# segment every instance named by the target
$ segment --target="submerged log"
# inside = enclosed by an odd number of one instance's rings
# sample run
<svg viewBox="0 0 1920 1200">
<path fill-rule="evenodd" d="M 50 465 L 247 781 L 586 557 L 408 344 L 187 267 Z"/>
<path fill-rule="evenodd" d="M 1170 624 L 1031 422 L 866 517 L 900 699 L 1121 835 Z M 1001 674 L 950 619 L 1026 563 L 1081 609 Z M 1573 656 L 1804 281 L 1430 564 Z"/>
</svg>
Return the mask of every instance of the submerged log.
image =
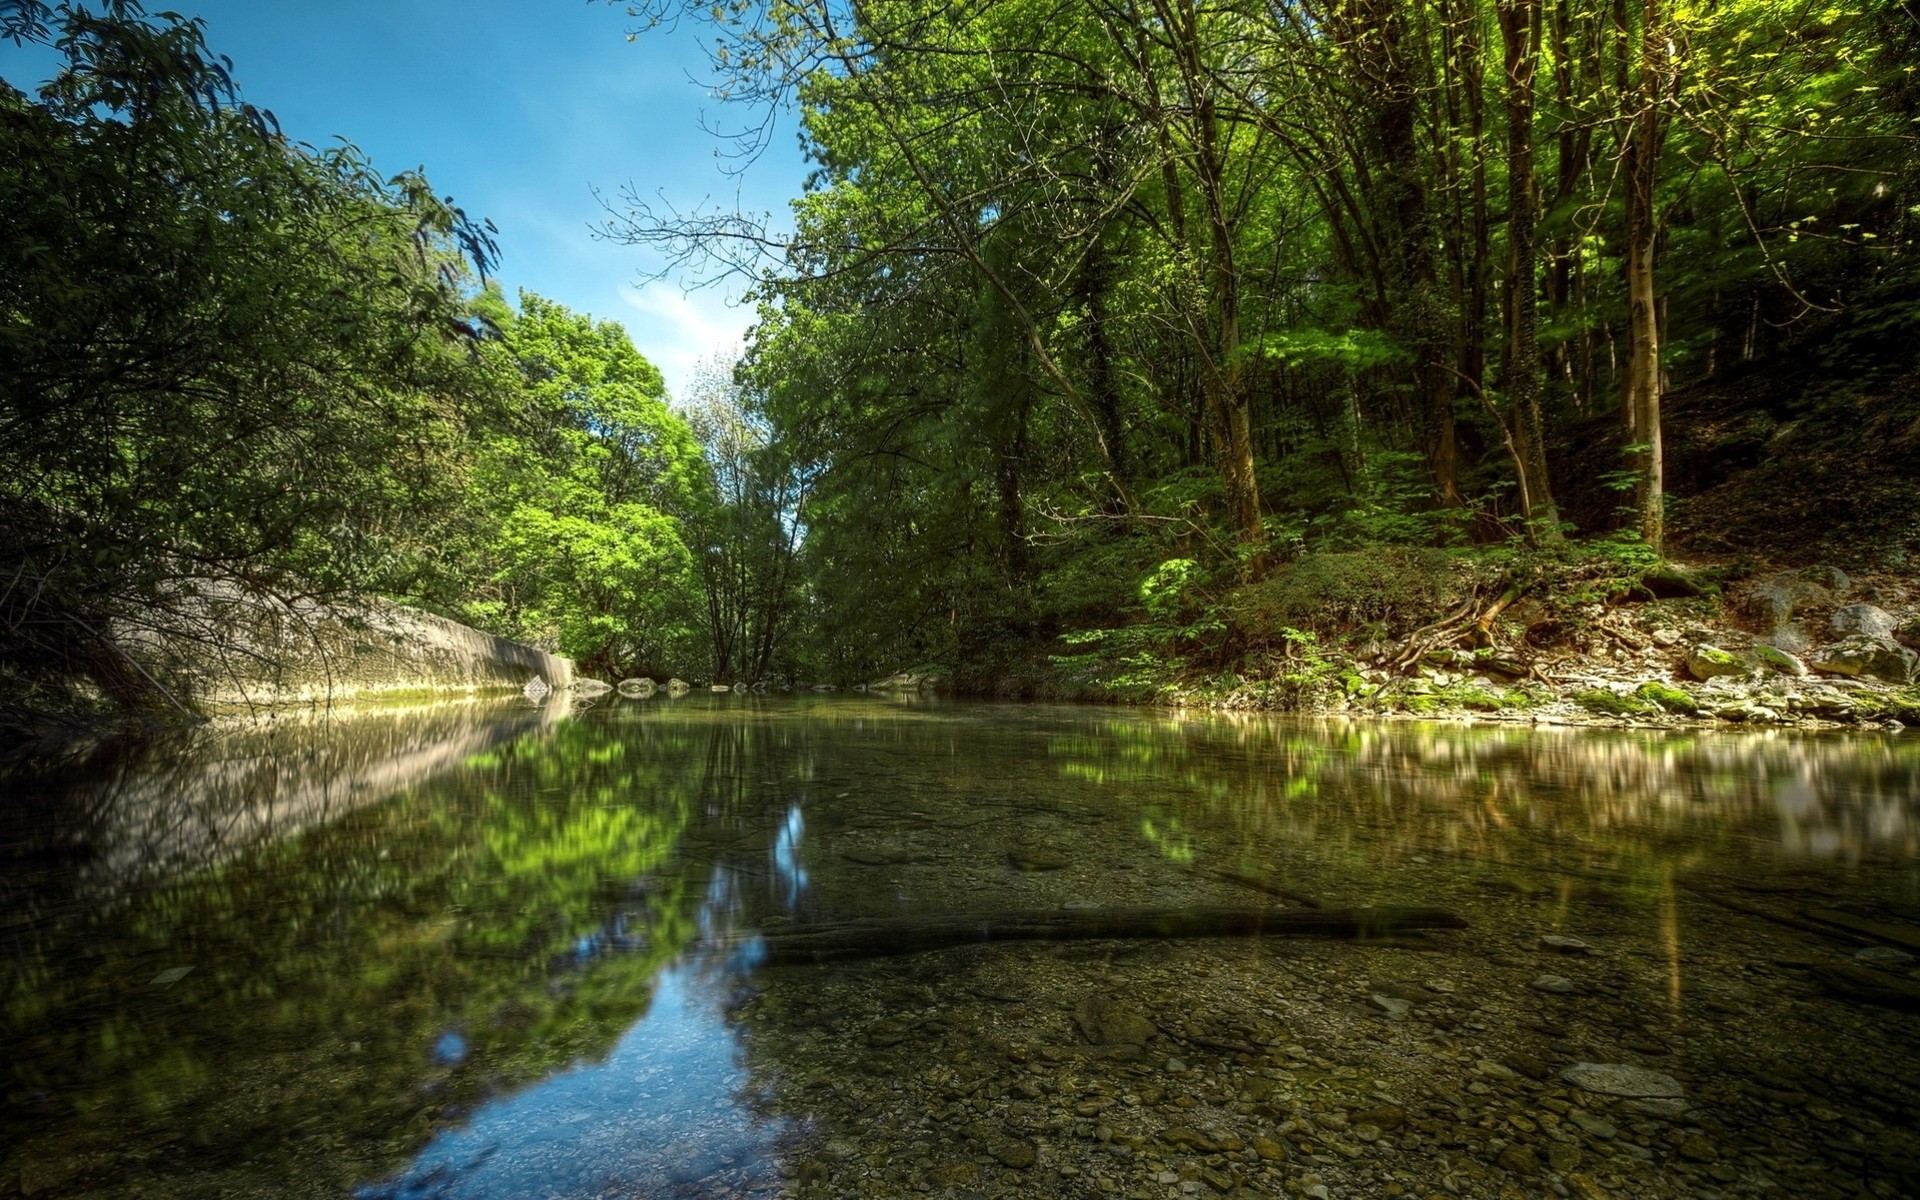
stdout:
<svg viewBox="0 0 1920 1200">
<path fill-rule="evenodd" d="M 720 943 L 719 949 L 753 952 L 764 965 L 802 964 L 901 955 L 987 942 L 1157 938 L 1270 937 L 1320 937 L 1362 941 L 1388 940 L 1421 930 L 1465 928 L 1467 922 L 1455 914 L 1431 908 L 1380 907 L 1331 910 L 1280 910 L 1227 907 L 1198 907 L 1174 909 L 1109 909 L 1023 910 L 866 918 L 775 931 L 758 935 L 758 953 L 751 949 L 752 939 L 736 938 Z"/>
</svg>

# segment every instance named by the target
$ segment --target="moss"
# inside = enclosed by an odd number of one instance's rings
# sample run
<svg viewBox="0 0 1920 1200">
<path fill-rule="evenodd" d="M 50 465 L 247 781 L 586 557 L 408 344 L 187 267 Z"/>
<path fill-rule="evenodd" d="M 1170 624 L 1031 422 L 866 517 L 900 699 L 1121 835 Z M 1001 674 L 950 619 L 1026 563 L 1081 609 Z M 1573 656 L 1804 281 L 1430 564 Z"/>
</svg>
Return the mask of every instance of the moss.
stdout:
<svg viewBox="0 0 1920 1200">
<path fill-rule="evenodd" d="M 1907 724 L 1920 725 L 1920 687 L 1907 687 L 1883 691 L 1861 692 L 1852 694 L 1853 714 L 1862 718 L 1877 720 L 1895 719 Z"/>
<path fill-rule="evenodd" d="M 1428 715 L 1437 712 L 1439 708 L 1439 702 L 1434 696 L 1426 694 L 1408 694 L 1400 698 L 1400 705 L 1407 712 L 1423 715 Z"/>
<path fill-rule="evenodd" d="M 1636 689 L 1635 696 L 1671 713 L 1691 715 L 1700 712 L 1700 706 L 1691 694 L 1682 688 L 1651 680 L 1643 683 Z"/>
<path fill-rule="evenodd" d="M 1460 684 L 1443 690 L 1442 695 L 1446 700 L 1458 706 L 1472 711 L 1491 712 L 1499 711 L 1507 706 L 1505 700 L 1482 687 L 1472 684 Z"/>
<path fill-rule="evenodd" d="M 1752 651 L 1754 658 L 1774 671 L 1784 674 L 1797 676 L 1805 673 L 1805 668 L 1790 656 L 1772 646 L 1761 644 L 1754 647 Z"/>
<path fill-rule="evenodd" d="M 1693 651 L 1694 655 L 1703 661 L 1721 666 L 1736 667 L 1740 664 L 1738 657 L 1732 653 L 1712 646 L 1700 646 Z"/>
<path fill-rule="evenodd" d="M 1657 715 L 1661 710 L 1658 706 L 1636 696 L 1619 694 L 1596 689 L 1579 693 L 1574 698 L 1576 703 L 1591 712 L 1615 716 L 1646 716 Z"/>
</svg>

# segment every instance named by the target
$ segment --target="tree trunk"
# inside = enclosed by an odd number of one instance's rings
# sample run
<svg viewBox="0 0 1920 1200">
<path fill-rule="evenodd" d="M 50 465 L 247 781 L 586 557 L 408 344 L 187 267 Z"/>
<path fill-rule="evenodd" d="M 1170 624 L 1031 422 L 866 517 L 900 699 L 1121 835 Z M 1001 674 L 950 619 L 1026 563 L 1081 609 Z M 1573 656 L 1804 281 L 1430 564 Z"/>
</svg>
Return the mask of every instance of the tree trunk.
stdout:
<svg viewBox="0 0 1920 1200">
<path fill-rule="evenodd" d="M 1530 539 L 1537 544 L 1559 544 L 1563 539 L 1546 463 L 1541 405 L 1543 371 L 1537 333 L 1538 260 L 1533 150 L 1534 96 L 1540 22 L 1535 0 L 1501 0 L 1497 8 L 1504 49 L 1508 146 L 1508 244 L 1506 390 L 1510 404 L 1523 513 Z"/>
<path fill-rule="evenodd" d="M 1389 907 L 1330 910 L 1201 907 L 1174 909 L 1046 910 L 934 914 L 856 919 L 724 939 L 714 948 L 749 955 L 760 966 L 794 965 L 901 955 L 990 942 L 1109 939 L 1292 936 L 1359 940 L 1391 939 L 1426 930 L 1465 928 L 1467 922 L 1456 915 L 1438 909 Z"/>
<path fill-rule="evenodd" d="M 1623 158 L 1626 199 L 1626 276 L 1629 330 L 1629 354 L 1623 405 L 1635 451 L 1636 503 L 1643 540 L 1658 553 L 1664 540 L 1660 346 L 1655 283 L 1656 218 L 1655 189 L 1664 134 L 1660 108 L 1664 90 L 1664 25 L 1659 0 L 1642 0 L 1642 22 L 1639 53 L 1639 85 Z"/>
</svg>

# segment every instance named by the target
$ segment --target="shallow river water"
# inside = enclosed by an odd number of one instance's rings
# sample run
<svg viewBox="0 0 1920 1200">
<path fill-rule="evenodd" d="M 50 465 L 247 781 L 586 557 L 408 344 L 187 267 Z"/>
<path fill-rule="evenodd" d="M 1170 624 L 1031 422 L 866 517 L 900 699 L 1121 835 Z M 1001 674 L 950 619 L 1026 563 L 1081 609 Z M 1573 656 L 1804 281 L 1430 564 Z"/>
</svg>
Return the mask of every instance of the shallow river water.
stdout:
<svg viewBox="0 0 1920 1200">
<path fill-rule="evenodd" d="M 1076 707 L 693 695 L 569 708 L 468 704 L 248 725 L 40 764 L 0 780 L 0 944 L 5 950 L 0 1196 L 469 1198 L 618 1197 L 1893 1197 L 1920 1194 L 1920 738 L 1305 722 Z M 1077 934 L 1185 932 L 1200 913 L 1265 936 L 1100 938 Z M 1465 926 L 1398 930 L 1378 917 L 1382 909 L 1442 910 Z M 902 954 L 931 928 L 962 944 Z M 989 935 L 1039 926 L 1056 936 L 1005 942 Z"/>
</svg>

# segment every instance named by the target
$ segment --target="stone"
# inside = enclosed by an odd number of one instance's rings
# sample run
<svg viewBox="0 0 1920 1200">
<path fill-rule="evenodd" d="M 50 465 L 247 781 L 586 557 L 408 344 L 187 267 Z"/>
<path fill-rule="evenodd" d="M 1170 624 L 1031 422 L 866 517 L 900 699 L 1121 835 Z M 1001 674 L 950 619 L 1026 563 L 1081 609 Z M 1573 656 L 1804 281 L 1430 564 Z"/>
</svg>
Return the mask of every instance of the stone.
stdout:
<svg viewBox="0 0 1920 1200">
<path fill-rule="evenodd" d="M 1671 1075 L 1628 1064 L 1609 1064 L 1582 1062 L 1565 1069 L 1560 1075 L 1564 1081 L 1586 1091 L 1625 1098 L 1679 1098 L 1684 1096 L 1684 1089 Z"/>
<path fill-rule="evenodd" d="M 1822 648 L 1811 656 L 1809 664 L 1815 671 L 1852 677 L 1865 677 L 1899 685 L 1911 683 L 1920 671 L 1920 656 L 1886 636 L 1856 635 Z"/>
<path fill-rule="evenodd" d="M 1809 669 L 1804 662 L 1793 654 L 1772 645 L 1761 644 L 1754 647 L 1752 653 L 1757 661 L 1776 673 L 1795 678 L 1803 678 L 1809 674 Z"/>
<path fill-rule="evenodd" d="M 1915 955 L 1906 950 L 1885 946 L 1873 946 L 1858 951 L 1852 956 L 1855 961 L 1882 968 L 1903 968 L 1915 962 Z"/>
<path fill-rule="evenodd" d="M 1513 1069 L 1502 1063 L 1487 1059 L 1481 1059 L 1476 1064 L 1476 1071 L 1481 1075 L 1488 1078 L 1505 1081 L 1516 1079 L 1518 1075 Z"/>
<path fill-rule="evenodd" d="M 1257 1135 L 1251 1139 L 1251 1147 L 1256 1155 L 1263 1161 L 1285 1163 L 1289 1157 L 1285 1145 L 1267 1137 Z"/>
<path fill-rule="evenodd" d="M 1911 616 L 1895 630 L 1893 635 L 1895 639 L 1913 648 L 1920 649 L 1920 615 Z"/>
<path fill-rule="evenodd" d="M 1704 681 L 1718 677 L 1743 675 L 1748 672 L 1748 665 L 1739 655 L 1713 646 L 1703 644 L 1692 648 L 1688 653 L 1686 661 L 1687 671 L 1697 680 Z"/>
<path fill-rule="evenodd" d="M 927 1179 L 937 1187 L 960 1187 L 975 1183 L 980 1179 L 980 1167 L 972 1161 L 962 1161 L 936 1167 L 927 1172 Z"/>
<path fill-rule="evenodd" d="M 666 685 L 666 690 L 671 698 L 686 695 L 691 689 L 688 683 L 677 678 L 670 678 Z"/>
<path fill-rule="evenodd" d="M 1715 1161 L 1718 1157 L 1717 1149 L 1707 1138 L 1700 1134 L 1693 1134 L 1685 1139 L 1678 1149 L 1681 1156 L 1692 1161 L 1706 1163 Z"/>
<path fill-rule="evenodd" d="M 1537 1057 L 1522 1051 L 1510 1051 L 1504 1055 L 1504 1063 L 1517 1073 L 1533 1080 L 1545 1080 L 1551 1073 L 1546 1063 Z"/>
<path fill-rule="evenodd" d="M 1832 613 L 1828 624 L 1834 633 L 1842 635 L 1862 635 L 1870 637 L 1891 637 L 1898 625 L 1896 619 L 1882 608 L 1869 604 L 1858 603 L 1840 607 Z"/>
<path fill-rule="evenodd" d="M 1783 572 L 1756 580 L 1748 586 L 1742 599 L 1742 607 L 1770 630 L 1786 625 L 1803 610 L 1831 601 L 1833 593 L 1817 581 Z"/>
<path fill-rule="evenodd" d="M 1161 1140 L 1171 1145 L 1188 1148 L 1203 1153 L 1212 1153 L 1219 1149 L 1214 1139 L 1193 1128 L 1184 1126 L 1170 1126 L 1161 1133 Z"/>
<path fill-rule="evenodd" d="M 994 1158 L 1006 1166 L 1017 1169 L 1026 1169 L 1032 1167 L 1037 1160 L 1037 1148 L 1033 1142 L 1024 1139 L 1012 1138 L 998 1138 L 989 1142 L 988 1150 Z"/>
<path fill-rule="evenodd" d="M 730 685 L 720 683 L 710 684 L 708 689 L 712 694 L 730 693 L 732 689 Z"/>
<path fill-rule="evenodd" d="M 1406 1019 L 1412 1011 L 1413 1005 L 1407 1000 L 1372 992 L 1368 1001 L 1371 1006 L 1392 1021 L 1401 1021 Z"/>
<path fill-rule="evenodd" d="M 1836 594 L 1844 594 L 1852 588 L 1852 582 L 1845 572 L 1834 566 L 1822 564 L 1803 569 L 1799 574 L 1800 579 L 1813 585 L 1827 589 Z"/>
<path fill-rule="evenodd" d="M 616 687 L 622 697 L 633 699 L 642 699 L 650 697 L 656 693 L 656 684 L 651 678 L 637 677 L 623 680 Z"/>
<path fill-rule="evenodd" d="M 1552 974 L 1544 974 L 1532 980 L 1528 986 L 1535 990 L 1555 994 L 1570 994 L 1578 991 L 1578 985 L 1566 977 Z"/>
<path fill-rule="evenodd" d="M 1372 1126 L 1383 1131 L 1390 1131 L 1399 1127 L 1406 1122 L 1405 1110 L 1396 1105 L 1384 1105 L 1379 1107 L 1354 1113 L 1352 1119 L 1355 1124 Z"/>
<path fill-rule="evenodd" d="M 1573 1109 L 1567 1114 L 1568 1120 L 1590 1136 L 1600 1140 L 1610 1140 L 1617 1136 L 1617 1128 L 1604 1119 L 1580 1109 Z"/>
<path fill-rule="evenodd" d="M 1123 1045 L 1143 1046 L 1158 1033 L 1158 1029 L 1142 1010 L 1135 1006 L 1109 997 L 1087 997 L 1077 1004 L 1074 1013 L 1075 1023 L 1089 1042 L 1098 1045 Z"/>
<path fill-rule="evenodd" d="M 1563 935 L 1547 934 L 1538 939 L 1542 948 L 1562 954 L 1578 956 L 1589 956 L 1594 953 L 1589 944 L 1577 938 Z"/>
<path fill-rule="evenodd" d="M 1624 1101 L 1622 1106 L 1625 1110 L 1639 1115 L 1668 1120 L 1676 1120 L 1684 1116 L 1688 1110 L 1688 1103 L 1682 1098 L 1639 1098 Z"/>
<path fill-rule="evenodd" d="M 1553 1171 L 1564 1174 L 1577 1170 L 1581 1164 L 1583 1156 L 1579 1147 L 1570 1143 L 1556 1141 L 1548 1144 L 1547 1151 L 1549 1165 Z"/>
<path fill-rule="evenodd" d="M 1071 861 L 1067 855 L 1047 847 L 1027 845 L 1010 847 L 1007 853 L 1008 860 L 1015 867 L 1024 872 L 1047 872 L 1064 869 Z"/>
<path fill-rule="evenodd" d="M 1537 1173 L 1540 1168 L 1538 1159 L 1531 1147 L 1519 1144 L 1511 1144 L 1499 1153 L 1497 1160 L 1502 1167 L 1516 1174 L 1528 1175 Z"/>
</svg>

